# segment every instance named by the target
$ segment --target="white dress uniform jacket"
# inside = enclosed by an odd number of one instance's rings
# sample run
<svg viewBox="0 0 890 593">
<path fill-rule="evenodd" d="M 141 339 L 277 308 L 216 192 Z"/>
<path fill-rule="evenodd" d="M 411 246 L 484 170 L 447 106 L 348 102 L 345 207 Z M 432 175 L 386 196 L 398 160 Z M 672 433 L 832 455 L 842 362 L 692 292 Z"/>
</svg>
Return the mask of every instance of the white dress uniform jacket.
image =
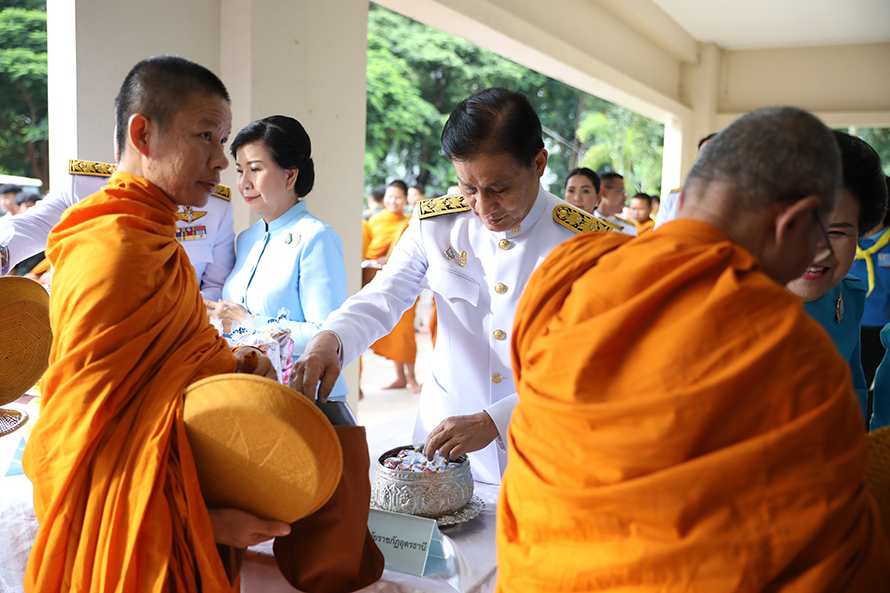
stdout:
<svg viewBox="0 0 890 593">
<path fill-rule="evenodd" d="M 221 297 L 224 283 L 235 262 L 234 242 L 235 238 L 231 200 L 214 194 L 204 208 L 194 208 L 190 216 L 184 207 L 180 207 L 180 219 L 177 223 L 181 235 L 180 239 L 193 266 L 204 298 L 216 301 Z M 106 184 L 111 173 L 111 165 L 86 161 L 72 161 L 77 167 L 93 168 L 108 173 L 90 174 L 69 173 L 67 182 L 60 190 L 56 189 L 24 213 L 2 221 L 0 225 L 12 227 L 15 233 L 7 248 L 9 252 L 9 263 L 0 273 L 5 274 L 20 261 L 44 250 L 49 232 L 59 221 L 66 209 L 93 194 Z M 229 193 L 229 187 L 218 186 L 217 193 Z M 75 166 L 70 163 L 69 172 Z"/>
<path fill-rule="evenodd" d="M 612 226 L 612 231 L 636 237 L 638 234 L 634 223 L 623 219 L 613 215 L 608 216 L 604 216 L 595 210 L 593 214 L 596 217 Z"/>
<path fill-rule="evenodd" d="M 667 195 L 661 202 L 659 209 L 656 215 L 654 228 L 658 228 L 667 222 L 674 220 L 677 216 L 679 208 L 679 197 L 682 187 L 670 191 Z"/>
<path fill-rule="evenodd" d="M 438 327 L 432 380 L 424 381 L 414 439 L 421 442 L 438 423 L 448 417 L 487 411 L 497 426 L 500 438 L 481 451 L 470 454 L 473 475 L 479 481 L 498 484 L 506 465 L 505 433 L 517 398 L 511 367 L 510 347 L 514 316 L 522 291 L 531 274 L 556 245 L 596 225 L 592 217 L 540 188 L 531 211 L 518 226 L 505 232 L 488 231 L 460 197 L 433 198 L 418 202 L 411 221 L 394 249 L 387 264 L 363 290 L 346 301 L 341 308 L 333 313 L 318 331 L 334 331 L 341 339 L 343 360 L 347 364 L 358 358 L 371 344 L 390 331 L 424 288 L 432 288 L 438 312 Z M 444 210 L 443 214 L 429 214 Z"/>
</svg>

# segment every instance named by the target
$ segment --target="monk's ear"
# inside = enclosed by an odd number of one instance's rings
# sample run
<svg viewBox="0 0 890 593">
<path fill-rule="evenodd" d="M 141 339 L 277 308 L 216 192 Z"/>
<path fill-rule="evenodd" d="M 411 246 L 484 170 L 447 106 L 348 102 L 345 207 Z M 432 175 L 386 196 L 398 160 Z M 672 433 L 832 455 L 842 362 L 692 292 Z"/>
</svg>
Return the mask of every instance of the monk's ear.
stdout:
<svg viewBox="0 0 890 593">
<path fill-rule="evenodd" d="M 809 248 L 808 242 L 812 237 L 812 229 L 814 215 L 817 215 L 821 206 L 821 199 L 815 195 L 810 195 L 794 202 L 790 205 L 781 209 L 776 213 L 775 224 L 775 240 L 777 248 L 802 246 Z"/>
<path fill-rule="evenodd" d="M 140 154 L 144 156 L 148 156 L 152 123 L 147 117 L 140 113 L 136 113 L 129 118 L 128 125 L 128 130 L 127 138 L 130 145 Z"/>
</svg>

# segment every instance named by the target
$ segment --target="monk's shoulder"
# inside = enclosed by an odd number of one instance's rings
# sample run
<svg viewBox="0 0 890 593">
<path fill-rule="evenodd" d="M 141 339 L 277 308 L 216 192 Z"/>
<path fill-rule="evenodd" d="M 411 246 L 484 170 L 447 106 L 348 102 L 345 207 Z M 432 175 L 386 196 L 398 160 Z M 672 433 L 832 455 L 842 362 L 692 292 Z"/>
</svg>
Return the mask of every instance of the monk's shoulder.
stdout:
<svg viewBox="0 0 890 593">
<path fill-rule="evenodd" d="M 562 226 L 576 233 L 580 234 L 594 232 L 608 232 L 614 229 L 613 225 L 571 205 L 565 203 L 556 205 L 553 209 L 552 214 L 553 221 Z"/>
<path fill-rule="evenodd" d="M 439 197 L 423 199 L 418 201 L 416 205 L 418 219 L 422 220 L 452 214 L 456 214 L 472 210 L 462 195 L 447 195 Z"/>
</svg>

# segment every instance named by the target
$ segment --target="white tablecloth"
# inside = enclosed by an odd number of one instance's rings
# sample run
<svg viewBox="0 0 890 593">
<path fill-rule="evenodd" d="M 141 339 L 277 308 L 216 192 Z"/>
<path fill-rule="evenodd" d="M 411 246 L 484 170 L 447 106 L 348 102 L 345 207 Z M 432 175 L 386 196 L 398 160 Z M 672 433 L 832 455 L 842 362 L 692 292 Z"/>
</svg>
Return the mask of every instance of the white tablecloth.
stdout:
<svg viewBox="0 0 890 593">
<path fill-rule="evenodd" d="M 486 504 L 485 510 L 472 521 L 442 529 L 443 543 L 448 556 L 448 572 L 422 578 L 385 570 L 382 579 L 364 590 L 369 592 L 420 593 L 488 593 L 493 591 L 496 578 L 495 525 L 497 486 L 476 483 L 476 493 Z M 0 593 L 23 593 L 22 581 L 29 552 L 37 531 L 37 523 L 33 508 L 33 488 L 25 475 L 6 476 L 8 470 L 25 433 L 23 428 L 0 439 Z M 282 578 L 272 555 L 272 542 L 249 549 L 242 572 L 242 592 L 247 593 L 292 593 L 296 591 Z M 392 426 L 376 427 L 369 439 L 369 448 L 372 460 L 387 450 L 410 442 L 410 429 L 413 425 L 413 415 L 410 424 L 405 417 L 394 419 Z M 16 403 L 27 402 L 27 398 Z"/>
</svg>

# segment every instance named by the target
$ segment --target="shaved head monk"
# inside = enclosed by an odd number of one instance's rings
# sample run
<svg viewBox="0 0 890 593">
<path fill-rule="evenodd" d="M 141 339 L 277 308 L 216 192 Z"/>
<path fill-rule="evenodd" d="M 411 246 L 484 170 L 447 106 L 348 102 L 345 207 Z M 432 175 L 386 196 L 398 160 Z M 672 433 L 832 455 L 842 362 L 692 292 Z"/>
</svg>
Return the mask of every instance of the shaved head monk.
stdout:
<svg viewBox="0 0 890 593">
<path fill-rule="evenodd" d="M 24 578 L 26 591 L 219 591 L 232 589 L 214 542 L 242 547 L 288 532 L 290 526 L 258 519 L 234 509 L 208 510 L 203 501 L 183 423 L 183 389 L 191 383 L 211 375 L 235 372 L 241 362 L 209 323 L 194 270 L 176 236 L 177 206 L 205 206 L 228 163 L 223 148 L 231 129 L 230 97 L 221 81 L 210 70 L 181 58 L 163 56 L 140 61 L 127 75 L 116 101 L 118 144 L 122 151 L 119 167 L 102 190 L 68 209 L 49 237 L 46 252 L 55 269 L 49 315 L 54 335 L 49 368 L 43 376 L 41 413 L 24 451 L 23 466 L 34 487 L 34 505 L 40 526 Z M 256 373 L 275 377 L 270 361 L 262 356 Z"/>
<path fill-rule="evenodd" d="M 841 184 L 840 157 L 832 133 L 812 115 L 790 107 L 752 111 L 714 138 L 694 166 L 683 189 L 679 218 L 635 240 L 617 233 L 582 235 L 556 248 L 529 281 L 517 311 L 512 350 L 518 400 L 509 429 L 509 456 L 498 508 L 498 592 L 562 591 L 755 593 L 872 592 L 890 591 L 890 549 L 865 480 L 867 456 L 860 414 L 847 365 L 823 329 L 804 312 L 800 300 L 783 286 L 810 266 Z"/>
</svg>

